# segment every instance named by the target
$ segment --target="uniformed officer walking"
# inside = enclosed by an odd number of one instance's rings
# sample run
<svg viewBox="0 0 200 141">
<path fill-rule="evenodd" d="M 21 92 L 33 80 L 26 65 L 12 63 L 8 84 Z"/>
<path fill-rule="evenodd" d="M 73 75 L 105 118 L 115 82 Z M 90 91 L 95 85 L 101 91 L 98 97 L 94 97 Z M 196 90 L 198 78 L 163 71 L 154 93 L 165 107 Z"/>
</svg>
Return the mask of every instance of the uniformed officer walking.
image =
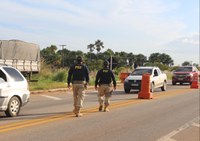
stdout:
<svg viewBox="0 0 200 141">
<path fill-rule="evenodd" d="M 108 107 L 110 104 L 110 98 L 113 91 L 113 90 L 111 82 L 113 81 L 113 86 L 115 90 L 116 88 L 116 81 L 113 73 L 109 68 L 109 63 L 108 61 L 104 61 L 103 65 L 103 69 L 99 70 L 97 73 L 95 83 L 95 88 L 97 91 L 97 85 L 99 86 L 98 89 L 98 95 L 99 107 L 99 111 L 103 111 L 102 110 L 105 112 L 108 112 L 109 111 Z M 103 107 L 104 105 L 104 109 Z"/>
<path fill-rule="evenodd" d="M 71 66 L 68 73 L 68 88 L 70 88 L 70 83 L 72 82 L 73 95 L 74 99 L 74 109 L 73 111 L 77 118 L 82 116 L 82 113 L 80 111 L 83 106 L 84 96 L 85 92 L 85 88 L 87 88 L 87 84 L 89 83 L 89 72 L 87 66 L 83 65 L 83 61 L 82 57 L 78 56 L 77 58 L 77 62 L 76 64 Z"/>
</svg>

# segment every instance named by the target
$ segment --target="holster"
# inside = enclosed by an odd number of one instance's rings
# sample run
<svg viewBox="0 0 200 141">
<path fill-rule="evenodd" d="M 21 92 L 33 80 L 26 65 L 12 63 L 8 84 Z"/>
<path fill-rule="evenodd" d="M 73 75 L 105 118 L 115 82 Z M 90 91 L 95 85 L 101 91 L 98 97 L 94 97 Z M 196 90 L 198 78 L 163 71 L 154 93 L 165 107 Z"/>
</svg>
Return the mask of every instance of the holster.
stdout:
<svg viewBox="0 0 200 141">
<path fill-rule="evenodd" d="M 113 90 L 112 90 L 106 95 L 109 97 L 111 97 L 113 93 Z"/>
</svg>

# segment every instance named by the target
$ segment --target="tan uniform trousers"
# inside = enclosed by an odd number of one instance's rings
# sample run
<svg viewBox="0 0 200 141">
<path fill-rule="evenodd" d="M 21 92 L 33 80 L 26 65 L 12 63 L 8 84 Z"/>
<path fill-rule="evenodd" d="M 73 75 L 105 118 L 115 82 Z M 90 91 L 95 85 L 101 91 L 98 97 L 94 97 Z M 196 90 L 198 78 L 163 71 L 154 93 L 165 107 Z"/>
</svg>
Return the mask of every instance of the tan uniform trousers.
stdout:
<svg viewBox="0 0 200 141">
<path fill-rule="evenodd" d="M 72 84 L 73 91 L 74 103 L 74 107 L 81 108 L 83 107 L 83 103 L 85 95 L 85 93 L 84 88 L 85 90 L 84 84 Z"/>
<path fill-rule="evenodd" d="M 112 91 L 112 86 L 108 84 L 103 84 L 99 86 L 98 91 L 98 98 L 99 104 L 103 106 L 103 103 L 106 107 L 110 105 L 110 99 Z M 105 100 L 104 98 L 105 96 Z"/>
</svg>

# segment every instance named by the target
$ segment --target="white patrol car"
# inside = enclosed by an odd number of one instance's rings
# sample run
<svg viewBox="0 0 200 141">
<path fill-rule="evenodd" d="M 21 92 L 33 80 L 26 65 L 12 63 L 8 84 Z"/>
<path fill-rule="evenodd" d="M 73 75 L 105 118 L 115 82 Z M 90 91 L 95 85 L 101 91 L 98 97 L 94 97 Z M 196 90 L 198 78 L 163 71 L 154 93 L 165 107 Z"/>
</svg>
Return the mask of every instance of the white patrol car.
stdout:
<svg viewBox="0 0 200 141">
<path fill-rule="evenodd" d="M 141 86 L 142 76 L 144 73 L 148 73 L 152 76 L 150 76 L 151 92 L 154 92 L 154 89 L 157 88 L 161 88 L 162 91 L 165 91 L 166 89 L 167 81 L 167 77 L 165 73 L 161 72 L 161 70 L 157 67 L 138 67 L 125 79 L 124 84 L 124 89 L 125 93 L 130 93 L 131 88 L 132 89 L 139 90 L 139 91 L 141 90 Z"/>
<path fill-rule="evenodd" d="M 3 65 L 0 65 L 0 111 L 6 112 L 5 113 L 6 115 L 11 117 L 16 116 L 19 114 L 21 106 L 25 105 L 29 100 L 30 94 L 30 93 L 27 81 L 21 73 L 16 69 L 12 67 Z"/>
</svg>

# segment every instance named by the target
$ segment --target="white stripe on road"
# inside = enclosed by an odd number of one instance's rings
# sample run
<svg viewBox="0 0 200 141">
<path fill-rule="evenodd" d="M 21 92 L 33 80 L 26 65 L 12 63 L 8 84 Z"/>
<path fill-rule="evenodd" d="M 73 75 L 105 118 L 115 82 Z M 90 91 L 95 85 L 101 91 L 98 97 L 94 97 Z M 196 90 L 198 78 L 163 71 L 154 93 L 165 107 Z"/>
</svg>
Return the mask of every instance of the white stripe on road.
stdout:
<svg viewBox="0 0 200 141">
<path fill-rule="evenodd" d="M 168 139 L 170 140 L 166 140 L 169 141 L 177 141 L 173 139 Z"/>
<path fill-rule="evenodd" d="M 200 124 L 198 123 L 193 123 L 192 125 L 196 127 L 200 127 Z"/>
<path fill-rule="evenodd" d="M 62 100 L 62 99 L 57 97 L 45 95 L 41 95 L 41 96 L 55 100 Z"/>
<path fill-rule="evenodd" d="M 197 122 L 199 122 L 199 117 L 196 118 L 191 121 L 187 123 L 175 130 L 163 137 L 162 137 L 156 141 L 172 141 L 174 140 L 170 138 L 174 136 L 175 136 L 175 135 L 189 127 L 193 125 Z"/>
</svg>

